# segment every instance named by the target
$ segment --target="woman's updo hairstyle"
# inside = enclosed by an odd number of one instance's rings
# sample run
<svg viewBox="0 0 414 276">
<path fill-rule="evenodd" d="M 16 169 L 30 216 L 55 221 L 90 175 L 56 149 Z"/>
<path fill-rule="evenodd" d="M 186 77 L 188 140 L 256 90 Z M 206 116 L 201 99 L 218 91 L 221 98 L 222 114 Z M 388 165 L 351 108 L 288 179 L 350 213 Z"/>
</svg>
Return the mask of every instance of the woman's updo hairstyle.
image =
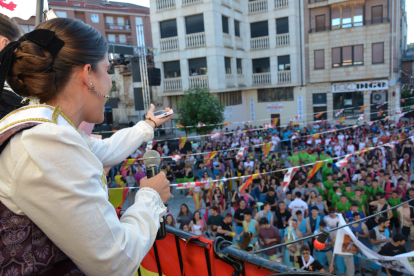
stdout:
<svg viewBox="0 0 414 276">
<path fill-rule="evenodd" d="M 15 41 L 19 39 L 20 37 L 24 35 L 24 32 L 16 22 L 5 15 L 0 13 L 0 36 L 2 36 L 6 38 L 10 41 Z"/>
<path fill-rule="evenodd" d="M 65 42 L 64 46 L 55 57 L 31 41 L 24 41 L 16 50 L 13 55 L 12 65 L 7 78 L 7 82 L 16 93 L 24 97 L 30 96 L 39 98 L 40 103 L 44 103 L 49 100 L 55 98 L 59 92 L 65 88 L 72 75 L 72 72 L 78 67 L 89 63 L 92 67 L 92 70 L 96 71 L 98 62 L 102 60 L 108 50 L 108 44 L 105 38 L 94 28 L 77 19 L 61 18 L 57 18 L 45 22 L 36 27 L 36 29 L 45 29 L 55 32 L 55 36 Z"/>
</svg>

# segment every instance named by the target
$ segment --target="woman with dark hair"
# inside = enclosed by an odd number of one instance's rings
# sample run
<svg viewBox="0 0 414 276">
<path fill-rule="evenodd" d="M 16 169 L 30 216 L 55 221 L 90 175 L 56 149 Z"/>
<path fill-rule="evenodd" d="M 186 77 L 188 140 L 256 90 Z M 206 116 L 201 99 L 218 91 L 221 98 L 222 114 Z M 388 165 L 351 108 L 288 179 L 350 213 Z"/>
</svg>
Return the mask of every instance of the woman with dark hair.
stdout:
<svg viewBox="0 0 414 276">
<path fill-rule="evenodd" d="M 201 215 L 199 211 L 195 211 L 193 217 L 192 221 L 190 223 L 189 228 L 190 228 L 192 233 L 198 236 L 203 236 L 204 231 L 206 230 L 206 227 L 204 222 L 201 217 Z"/>
<path fill-rule="evenodd" d="M 159 119 L 154 116 L 153 104 L 146 116 L 146 121 L 139 122 L 135 126 L 118 131 L 109 139 L 100 140 L 87 136 L 77 129 L 82 122 L 101 123 L 104 118 L 104 109 L 112 83 L 109 75 L 108 46 L 106 39 L 95 29 L 79 20 L 58 18 L 43 22 L 33 31 L 14 42 L 10 42 L 0 53 L 0 94 L 5 79 L 16 94 L 26 98 L 24 107 L 14 106 L 0 97 L 1 104 L 8 104 L 11 109 L 18 108 L 0 120 L 0 197 L 0 215 L 8 227 L 2 227 L 2 235 L 14 235 L 16 229 L 25 236 L 13 241 L 13 245 L 21 250 L 12 253 L 5 243 L 0 245 L 0 252 L 5 261 L 0 264 L 1 271 L 5 274 L 23 275 L 23 271 L 32 275 L 41 275 L 45 272 L 55 275 L 83 275 L 79 270 L 88 275 L 133 275 L 153 244 L 161 221 L 166 211 L 164 204 L 170 196 L 168 182 L 163 172 L 150 179 L 142 179 L 140 189 L 133 204 L 120 219 L 108 198 L 106 178 L 103 167 L 111 167 L 122 162 L 143 143 L 153 139 L 154 128 L 168 121 L 171 117 Z M 31 251 L 29 265 L 26 255 Z"/>
<path fill-rule="evenodd" d="M 183 203 L 180 208 L 180 211 L 178 216 L 176 219 L 178 224 L 179 223 L 180 223 L 180 227 L 178 228 L 183 229 L 184 224 L 185 225 L 189 225 L 192 219 L 193 219 L 193 215 L 190 211 L 187 205 L 188 204 Z"/>
<path fill-rule="evenodd" d="M 174 227 L 175 227 L 175 222 L 171 214 L 168 214 L 166 217 L 166 225 L 168 225 Z"/>
</svg>

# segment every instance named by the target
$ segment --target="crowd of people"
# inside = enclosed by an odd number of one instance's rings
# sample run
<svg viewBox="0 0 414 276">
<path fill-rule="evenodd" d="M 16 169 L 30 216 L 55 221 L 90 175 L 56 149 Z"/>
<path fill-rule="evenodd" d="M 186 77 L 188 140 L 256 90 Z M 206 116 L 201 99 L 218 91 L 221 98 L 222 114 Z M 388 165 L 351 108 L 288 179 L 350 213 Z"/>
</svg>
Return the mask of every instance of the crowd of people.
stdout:
<svg viewBox="0 0 414 276">
<path fill-rule="evenodd" d="M 348 223 L 382 211 L 390 210 L 370 219 L 352 225 L 351 229 L 361 242 L 376 252 L 389 256 L 388 247 L 396 246 L 401 254 L 405 249 L 414 250 L 414 199 L 414 182 L 411 178 L 413 153 L 414 118 L 408 120 L 381 120 L 353 127 L 342 125 L 332 125 L 326 122 L 305 126 L 297 125 L 293 126 L 255 129 L 252 125 L 230 131 L 226 129 L 224 134 L 205 140 L 203 144 L 199 138 L 192 139 L 181 149 L 174 149 L 167 143 L 158 143 L 153 147 L 163 156 L 182 155 L 180 160 L 163 159 L 162 168 L 171 183 L 202 182 L 203 186 L 190 189 L 182 189 L 181 193 L 194 199 L 195 210 L 191 210 L 186 204 L 182 204 L 179 215 L 175 217 L 168 211 L 165 219 L 168 225 L 209 238 L 220 236 L 244 250 L 253 251 L 296 240 L 319 232 L 323 229 L 331 229 L 337 227 L 341 215 Z M 353 275 L 370 271 L 375 276 L 381 268 L 374 263 L 357 256 L 333 255 L 335 232 L 331 232 L 323 250 L 314 248 L 312 239 L 265 251 L 261 254 L 266 258 L 307 270 L 333 271 L 334 256 L 338 275 Z M 139 182 L 145 175 L 145 166 L 139 162 L 127 170 L 114 172 L 113 186 L 139 186 Z M 286 190 L 283 190 L 283 180 L 288 168 L 300 166 Z M 244 190 L 238 191 L 251 174 L 261 174 Z M 308 176 L 316 161 L 324 161 L 322 167 L 312 177 Z M 346 166 L 338 166 L 336 162 L 347 154 L 353 154 Z M 236 158 L 239 147 L 249 147 L 242 158 Z M 263 144 L 273 142 L 269 154 L 263 154 Z M 130 158 L 137 158 L 146 151 L 143 145 Z M 212 160 L 205 160 L 204 156 L 213 151 L 219 152 Z M 398 272 L 383 270 L 388 275 L 403 275 Z M 389 209 L 403 202 L 408 202 L 395 210 Z M 374 147 L 368 151 L 360 153 L 357 151 Z"/>
</svg>

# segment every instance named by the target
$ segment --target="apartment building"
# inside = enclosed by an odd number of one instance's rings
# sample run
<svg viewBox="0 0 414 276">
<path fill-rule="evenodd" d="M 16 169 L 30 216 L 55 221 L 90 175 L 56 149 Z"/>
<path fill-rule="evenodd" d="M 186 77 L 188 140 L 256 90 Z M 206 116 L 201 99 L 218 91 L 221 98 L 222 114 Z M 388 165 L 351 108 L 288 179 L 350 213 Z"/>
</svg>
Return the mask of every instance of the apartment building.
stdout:
<svg viewBox="0 0 414 276">
<path fill-rule="evenodd" d="M 306 114 L 306 93 L 305 84 L 304 49 L 303 22 L 301 1 L 289 0 L 261 0 L 255 1 L 233 0 L 150 0 L 151 26 L 154 46 L 157 50 L 154 60 L 156 67 L 161 68 L 162 84 L 157 89 L 158 95 L 163 97 L 163 105 L 176 109 L 177 105 L 185 90 L 195 86 L 206 87 L 226 106 L 225 116 L 227 122 L 266 120 L 254 124 L 257 125 L 270 122 L 271 118 L 280 118 L 279 123 L 286 124 L 292 116 Z"/>
<path fill-rule="evenodd" d="M 401 60 L 407 44 L 407 17 L 404 0 L 304 0 L 305 14 L 307 86 L 308 97 L 307 108 L 308 112 L 326 112 L 322 118 L 333 121 L 346 116 L 345 123 L 354 123 L 361 114 L 365 114 L 365 121 L 379 119 L 377 106 L 384 102 L 388 103 L 379 109 L 388 110 L 388 115 L 394 115 L 400 106 L 400 94 L 398 80 L 401 74 L 402 65 Z M 307 121 L 318 120 L 312 115 L 308 115 Z M 336 112 L 342 109 L 346 109 L 337 117 Z M 368 106 L 361 112 L 359 110 L 364 104 Z"/>
</svg>

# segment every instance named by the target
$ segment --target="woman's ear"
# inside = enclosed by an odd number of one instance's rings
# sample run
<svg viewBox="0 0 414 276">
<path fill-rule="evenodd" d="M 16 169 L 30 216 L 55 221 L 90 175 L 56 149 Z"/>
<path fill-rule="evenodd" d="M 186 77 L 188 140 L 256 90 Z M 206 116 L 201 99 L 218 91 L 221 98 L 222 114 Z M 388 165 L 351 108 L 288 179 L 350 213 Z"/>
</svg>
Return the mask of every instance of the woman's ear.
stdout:
<svg viewBox="0 0 414 276">
<path fill-rule="evenodd" d="M 0 39 L 0 50 L 1 50 L 8 45 L 9 41 L 6 37 L 1 36 Z"/>
</svg>

